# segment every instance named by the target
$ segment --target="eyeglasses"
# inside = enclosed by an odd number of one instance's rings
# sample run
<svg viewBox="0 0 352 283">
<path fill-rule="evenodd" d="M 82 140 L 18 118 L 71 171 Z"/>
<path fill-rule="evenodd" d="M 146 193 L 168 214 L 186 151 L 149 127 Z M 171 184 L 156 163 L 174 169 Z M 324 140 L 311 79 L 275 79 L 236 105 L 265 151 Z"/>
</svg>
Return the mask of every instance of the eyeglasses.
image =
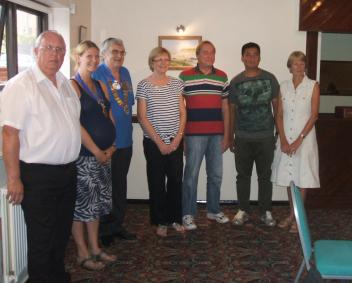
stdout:
<svg viewBox="0 0 352 283">
<path fill-rule="evenodd" d="M 57 53 L 61 55 L 65 53 L 65 48 L 60 47 L 56 47 L 49 45 L 46 45 L 38 47 L 44 51 L 44 52 L 49 53 Z"/>
<path fill-rule="evenodd" d="M 161 63 L 161 62 L 165 63 L 169 63 L 170 61 L 170 59 L 165 59 L 159 58 L 161 59 L 154 59 L 153 62 L 157 63 Z"/>
<path fill-rule="evenodd" d="M 123 57 L 128 53 L 126 51 L 112 50 L 111 52 L 113 56 L 118 56 L 119 55 Z"/>
</svg>

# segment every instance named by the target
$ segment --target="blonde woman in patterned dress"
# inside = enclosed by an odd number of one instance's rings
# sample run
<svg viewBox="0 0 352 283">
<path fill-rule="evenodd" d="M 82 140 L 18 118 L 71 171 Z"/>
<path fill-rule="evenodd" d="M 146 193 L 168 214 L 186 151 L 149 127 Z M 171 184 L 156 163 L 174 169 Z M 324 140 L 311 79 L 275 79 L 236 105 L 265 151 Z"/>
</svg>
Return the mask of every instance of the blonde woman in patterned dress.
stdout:
<svg viewBox="0 0 352 283">
<path fill-rule="evenodd" d="M 115 138 L 115 128 L 110 116 L 110 105 L 106 91 L 98 81 L 92 79 L 92 72 L 95 71 L 99 63 L 99 49 L 95 43 L 87 40 L 80 43 L 75 50 L 75 58 L 77 66 L 77 72 L 71 81 L 72 85 L 80 99 L 81 107 L 81 112 L 80 116 L 82 144 L 78 160 L 76 161 L 77 171 L 77 193 L 72 230 L 72 234 L 76 244 L 78 252 L 78 256 L 77 260 L 81 267 L 90 270 L 100 270 L 104 268 L 105 264 L 116 261 L 116 256 L 108 254 L 101 249 L 98 242 L 98 236 L 99 220 L 101 216 L 108 214 L 111 210 L 111 181 L 110 162 L 114 149 L 113 143 Z M 86 242 L 84 231 L 86 227 L 87 233 L 87 240 Z"/>
<path fill-rule="evenodd" d="M 278 108 L 278 117 L 277 126 L 279 134 L 272 169 L 272 180 L 276 185 L 288 187 L 292 180 L 300 189 L 304 201 L 307 188 L 316 188 L 320 187 L 319 176 L 319 170 L 318 149 L 315 130 L 315 123 L 318 118 L 319 108 L 319 99 L 320 93 L 318 83 L 310 79 L 305 75 L 306 63 L 306 58 L 305 54 L 299 51 L 295 51 L 288 57 L 287 66 L 292 74 L 292 79 L 282 83 L 280 87 L 280 96 Z M 288 195 L 290 203 L 290 213 L 288 217 L 281 222 L 278 226 L 282 228 L 290 228 L 290 232 L 297 233 L 297 226 L 294 220 L 294 213 L 290 194 L 288 189 Z"/>
</svg>

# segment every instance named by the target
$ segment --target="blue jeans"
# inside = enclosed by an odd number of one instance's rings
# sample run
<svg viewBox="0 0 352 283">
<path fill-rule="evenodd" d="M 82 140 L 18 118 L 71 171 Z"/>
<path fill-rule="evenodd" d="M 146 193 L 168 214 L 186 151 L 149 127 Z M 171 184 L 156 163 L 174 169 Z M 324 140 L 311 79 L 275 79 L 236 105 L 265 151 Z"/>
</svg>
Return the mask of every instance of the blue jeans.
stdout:
<svg viewBox="0 0 352 283">
<path fill-rule="evenodd" d="M 197 209 L 197 189 L 199 172 L 203 158 L 205 155 L 206 162 L 207 184 L 207 207 L 208 213 L 213 213 L 215 214 L 220 212 L 220 207 L 219 203 L 220 199 L 220 191 L 222 180 L 223 167 L 222 150 L 221 145 L 223 137 L 222 135 L 211 135 L 207 136 L 185 136 L 185 150 L 186 162 L 183 183 L 183 215 L 196 215 Z"/>
</svg>

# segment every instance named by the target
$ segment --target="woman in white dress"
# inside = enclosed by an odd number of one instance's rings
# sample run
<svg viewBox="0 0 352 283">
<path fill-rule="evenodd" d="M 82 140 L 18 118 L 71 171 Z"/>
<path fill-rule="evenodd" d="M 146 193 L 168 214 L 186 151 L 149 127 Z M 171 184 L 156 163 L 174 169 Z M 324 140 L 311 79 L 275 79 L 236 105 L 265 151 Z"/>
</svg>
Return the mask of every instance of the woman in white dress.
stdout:
<svg viewBox="0 0 352 283">
<path fill-rule="evenodd" d="M 291 181 L 294 181 L 297 186 L 300 187 L 303 200 L 305 199 L 307 188 L 316 188 L 320 187 L 319 176 L 319 170 L 318 149 L 315 130 L 315 123 L 318 117 L 319 109 L 319 102 L 320 90 L 317 82 L 309 79 L 305 74 L 306 64 L 306 58 L 305 54 L 299 51 L 295 51 L 289 55 L 287 66 L 292 74 L 292 79 L 283 82 L 280 86 L 280 97 L 278 107 L 277 127 L 279 134 L 279 138 L 277 142 L 272 169 L 272 180 L 276 185 L 288 187 Z M 294 215 L 291 197 L 288 189 L 288 195 L 290 203 L 290 215 L 277 226 L 283 228 L 290 228 L 290 232 L 297 233 L 297 226 L 294 221 Z"/>
</svg>

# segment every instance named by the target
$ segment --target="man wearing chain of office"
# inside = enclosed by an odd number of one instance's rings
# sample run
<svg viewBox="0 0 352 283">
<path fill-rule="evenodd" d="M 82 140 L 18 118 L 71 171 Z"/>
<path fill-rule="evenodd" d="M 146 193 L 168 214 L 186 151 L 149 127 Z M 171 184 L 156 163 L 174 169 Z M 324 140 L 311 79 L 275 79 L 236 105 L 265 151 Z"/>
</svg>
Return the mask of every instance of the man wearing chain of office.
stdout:
<svg viewBox="0 0 352 283">
<path fill-rule="evenodd" d="M 103 58 L 103 62 L 93 74 L 94 78 L 104 83 L 109 92 L 113 120 L 115 125 L 116 133 L 115 143 L 116 149 L 112 156 L 111 162 L 112 176 L 112 203 L 113 201 L 112 213 L 107 217 L 102 217 L 100 228 L 100 238 L 103 245 L 108 247 L 113 241 L 115 236 L 125 240 L 133 240 L 137 237 L 126 230 L 123 226 L 126 210 L 127 184 L 127 176 L 132 155 L 132 107 L 134 103 L 134 97 L 130 75 L 128 69 L 122 66 L 126 55 L 125 48 L 122 39 L 112 38 L 108 38 L 101 44 L 101 54 Z"/>
</svg>

